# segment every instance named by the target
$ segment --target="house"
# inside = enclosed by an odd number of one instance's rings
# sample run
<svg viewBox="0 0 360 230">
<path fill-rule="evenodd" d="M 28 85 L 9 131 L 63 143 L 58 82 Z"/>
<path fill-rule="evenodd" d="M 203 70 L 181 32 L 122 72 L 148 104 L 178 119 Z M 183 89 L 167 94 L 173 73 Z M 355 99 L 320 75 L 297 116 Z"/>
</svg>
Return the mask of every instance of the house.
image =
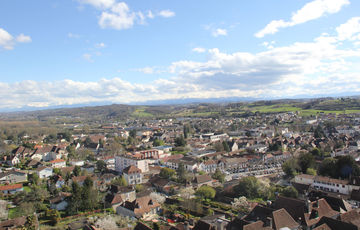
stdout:
<svg viewBox="0 0 360 230">
<path fill-rule="evenodd" d="M 125 179 L 129 185 L 137 184 L 141 184 L 143 179 L 143 177 L 141 169 L 137 168 L 136 166 L 131 165 L 129 166 L 123 170 L 123 174 Z"/>
<path fill-rule="evenodd" d="M 154 200 L 148 195 L 146 196 L 140 197 L 131 202 L 130 201 L 126 201 L 123 205 L 117 207 L 116 212 L 117 214 L 125 216 L 140 218 L 145 218 L 151 216 L 151 215 L 159 213 L 161 205 Z"/>
<path fill-rule="evenodd" d="M 168 179 L 162 178 L 158 175 L 151 177 L 149 181 L 151 184 L 156 190 L 157 191 L 166 194 L 172 194 L 176 191 L 175 190 L 179 189 L 180 185 Z"/>
<path fill-rule="evenodd" d="M 218 230 L 225 230 L 229 222 L 225 217 L 225 215 L 219 214 L 216 215 L 206 216 L 202 218 L 195 224 L 194 228 L 191 229 L 195 230 L 211 229 Z"/>
<path fill-rule="evenodd" d="M 129 154 L 131 155 L 127 155 L 115 156 L 115 169 L 118 173 L 122 173 L 123 170 L 127 167 L 131 165 L 135 166 L 140 169 L 143 173 L 149 171 L 149 167 L 148 165 L 149 160 L 147 159 L 143 159 L 141 155 L 135 155 Z"/>
<path fill-rule="evenodd" d="M 70 165 L 77 166 L 82 166 L 86 163 L 82 160 L 72 160 L 71 162 L 70 160 Z"/>
<path fill-rule="evenodd" d="M 60 176 L 56 175 L 54 179 L 56 189 L 57 188 L 62 188 L 65 184 L 65 180 Z"/>
<path fill-rule="evenodd" d="M 203 175 L 197 175 L 194 180 L 193 183 L 194 181 L 195 186 L 199 188 L 200 187 L 204 185 L 206 185 L 211 186 L 213 181 L 213 180 L 209 175 L 205 174 Z"/>
<path fill-rule="evenodd" d="M 71 196 L 71 193 L 69 193 L 61 192 L 59 195 L 51 199 L 50 200 L 50 207 L 51 209 L 55 209 L 59 211 L 61 211 L 65 210 L 68 205 L 68 201 L 67 203 L 66 199 Z"/>
<path fill-rule="evenodd" d="M 20 159 L 21 159 L 19 155 L 12 154 L 9 156 L 4 156 L 3 160 L 10 166 L 15 166 L 15 165 L 20 163 Z"/>
<path fill-rule="evenodd" d="M 62 159 L 57 159 L 53 160 L 49 162 L 51 165 L 51 167 L 56 168 L 61 168 L 66 167 L 66 161 Z"/>
<path fill-rule="evenodd" d="M 86 164 L 82 166 L 81 169 L 86 170 L 89 174 L 93 174 L 95 170 L 95 166 L 91 164 Z"/>
<path fill-rule="evenodd" d="M 0 222 L 0 229 L 19 229 L 27 223 L 27 220 L 26 216 L 21 216 L 23 217 L 20 217 L 4 221 Z"/>
<path fill-rule="evenodd" d="M 112 185 L 110 189 L 111 193 L 114 194 L 119 194 L 121 197 L 123 201 L 129 201 L 131 202 L 135 200 L 136 198 L 136 192 L 133 186 L 118 186 Z"/>
<path fill-rule="evenodd" d="M 228 158 L 224 159 L 225 165 L 226 172 L 227 171 L 232 173 L 243 172 L 247 168 L 249 164 L 249 160 L 247 158 L 241 157 L 237 157 L 239 158 Z"/>
<path fill-rule="evenodd" d="M 218 163 L 214 160 L 208 160 L 203 162 L 199 165 L 199 169 L 202 171 L 205 171 L 207 173 L 213 173 L 215 172 L 218 165 Z"/>
<path fill-rule="evenodd" d="M 81 186 L 83 186 L 84 183 L 87 177 L 88 177 L 90 176 L 74 176 L 76 177 L 72 177 L 71 180 L 72 182 L 76 182 L 77 183 Z M 94 186 L 96 185 L 97 177 L 93 176 L 94 177 L 89 177 L 92 179 Z"/>
<path fill-rule="evenodd" d="M 274 200 L 273 206 L 275 209 L 279 209 L 284 208 L 291 216 L 295 220 L 299 220 L 303 226 L 305 226 L 308 228 L 313 228 L 319 221 L 323 216 L 335 219 L 339 216 L 339 212 L 332 209 L 330 205 L 326 201 L 326 200 L 322 198 L 314 201 L 304 200 L 297 199 L 280 196 L 279 195 L 275 201 Z"/>
<path fill-rule="evenodd" d="M 19 183 L 26 182 L 27 180 L 27 175 L 26 173 L 14 170 L 10 170 L 12 171 L 8 171 L 0 173 L 0 183 L 4 184 L 5 183 L 11 183 L 9 184 L 15 183 Z"/>
<path fill-rule="evenodd" d="M 44 179 L 42 178 L 47 178 L 53 175 L 53 168 L 48 167 L 44 166 L 42 166 L 36 169 L 36 173 L 38 174 L 39 178 Z"/>
<path fill-rule="evenodd" d="M 303 174 L 295 176 L 295 182 L 298 183 L 303 184 L 307 184 L 311 185 L 311 187 L 327 192 L 342 193 L 340 194 L 350 195 L 353 190 L 355 190 L 360 189 L 360 186 L 350 184 L 350 182 L 346 180 L 334 179 L 329 177 L 319 176 L 315 176 Z"/>
<path fill-rule="evenodd" d="M 260 205 L 258 205 L 253 208 L 249 214 L 244 217 L 240 217 L 240 216 L 236 218 L 228 224 L 226 229 L 231 230 L 271 230 L 276 229 L 274 230 L 286 229 L 295 230 L 300 229 L 300 224 L 296 222 L 290 214 L 283 208 L 277 210 L 271 207 Z"/>
<path fill-rule="evenodd" d="M 4 185 L 0 186 L 0 192 L 2 192 L 4 194 L 14 194 L 18 192 L 23 191 L 23 185 L 21 184 L 12 184 L 10 185 Z"/>
</svg>

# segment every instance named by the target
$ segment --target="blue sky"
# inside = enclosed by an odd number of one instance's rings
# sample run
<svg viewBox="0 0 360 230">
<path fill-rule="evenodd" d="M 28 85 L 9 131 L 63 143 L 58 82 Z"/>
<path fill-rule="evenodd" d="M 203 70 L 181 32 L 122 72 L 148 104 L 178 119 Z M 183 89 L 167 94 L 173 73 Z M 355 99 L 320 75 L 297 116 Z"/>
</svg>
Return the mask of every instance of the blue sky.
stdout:
<svg viewBox="0 0 360 230">
<path fill-rule="evenodd" d="M 232 0 L 224 1 L 206 0 L 188 1 L 136 0 L 130 1 L 108 0 L 1 0 L 0 5 L 0 98 L 0 110 L 98 103 L 136 103 L 151 100 L 202 98 L 242 97 L 263 98 L 282 98 L 327 95 L 349 95 L 360 94 L 360 0 L 262 0 L 244 1 Z"/>
</svg>

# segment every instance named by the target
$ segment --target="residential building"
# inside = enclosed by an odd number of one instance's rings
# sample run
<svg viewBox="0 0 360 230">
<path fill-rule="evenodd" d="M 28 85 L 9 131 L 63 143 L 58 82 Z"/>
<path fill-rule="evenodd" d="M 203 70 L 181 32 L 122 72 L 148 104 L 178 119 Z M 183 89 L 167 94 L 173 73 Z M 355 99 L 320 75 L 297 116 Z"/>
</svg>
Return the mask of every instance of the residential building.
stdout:
<svg viewBox="0 0 360 230">
<path fill-rule="evenodd" d="M 159 213 L 160 209 L 160 204 L 158 203 L 154 200 L 152 200 L 150 196 L 143 196 L 131 202 L 127 201 L 122 205 L 117 207 L 116 212 L 120 215 L 139 218 L 145 218 L 151 216 L 151 215 Z"/>
<path fill-rule="evenodd" d="M 44 179 L 42 178 L 47 178 L 53 175 L 53 168 L 44 166 L 42 166 L 36 169 L 36 173 L 38 174 L 39 178 Z"/>
<path fill-rule="evenodd" d="M 21 184 L 13 184 L 9 185 L 4 185 L 0 186 L 0 192 L 1 192 L 6 195 L 9 194 L 14 194 L 18 192 L 23 191 L 23 185 Z"/>
<path fill-rule="evenodd" d="M 129 185 L 140 184 L 142 183 L 143 177 L 141 169 L 140 169 L 135 166 L 131 165 L 129 166 L 123 170 L 123 175 L 125 179 Z"/>
</svg>

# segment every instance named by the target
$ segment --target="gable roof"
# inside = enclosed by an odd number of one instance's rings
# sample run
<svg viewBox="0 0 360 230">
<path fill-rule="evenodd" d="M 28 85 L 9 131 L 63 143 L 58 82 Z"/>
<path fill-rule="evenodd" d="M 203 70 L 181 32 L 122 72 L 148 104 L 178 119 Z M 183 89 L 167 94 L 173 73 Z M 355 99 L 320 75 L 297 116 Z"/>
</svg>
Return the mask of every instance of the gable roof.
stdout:
<svg viewBox="0 0 360 230">
<path fill-rule="evenodd" d="M 142 196 L 144 197 L 140 197 L 131 202 L 127 201 L 124 203 L 123 207 L 130 210 L 134 212 L 135 215 L 140 216 L 151 211 L 151 210 L 160 206 L 160 204 L 150 198 L 150 196 Z"/>
<path fill-rule="evenodd" d="M 11 185 L 6 185 L 0 186 L 0 191 L 5 191 L 19 189 L 23 187 L 23 185 L 21 184 L 13 184 Z"/>
<path fill-rule="evenodd" d="M 131 165 L 127 167 L 123 170 L 123 173 L 128 174 L 135 174 L 143 172 L 141 171 L 142 170 L 133 165 Z"/>
<path fill-rule="evenodd" d="M 200 184 L 210 182 L 212 181 L 212 179 L 209 175 L 205 174 L 203 175 L 199 175 L 195 177 L 195 183 Z"/>
<path fill-rule="evenodd" d="M 290 214 L 283 208 L 278 210 L 277 210 L 272 213 L 273 217 L 274 226 L 277 230 L 282 228 L 287 227 L 291 229 L 296 228 L 300 225 L 290 216 Z"/>
</svg>

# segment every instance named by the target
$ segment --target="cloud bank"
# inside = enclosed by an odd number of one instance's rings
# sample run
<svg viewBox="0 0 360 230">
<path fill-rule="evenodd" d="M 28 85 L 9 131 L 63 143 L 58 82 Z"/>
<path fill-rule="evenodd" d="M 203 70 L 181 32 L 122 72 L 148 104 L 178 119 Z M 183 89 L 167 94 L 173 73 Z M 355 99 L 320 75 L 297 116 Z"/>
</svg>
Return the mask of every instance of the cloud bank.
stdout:
<svg viewBox="0 0 360 230">
<path fill-rule="evenodd" d="M 154 100 L 198 98 L 246 97 L 259 98 L 275 98 L 294 97 L 300 95 L 305 95 L 309 96 L 333 93 L 360 93 L 360 45 L 360 17 L 354 17 L 335 29 L 333 35 L 321 34 L 310 42 L 298 42 L 285 46 L 277 46 L 265 47 L 264 51 L 255 53 L 243 52 L 225 53 L 216 48 L 210 49 L 195 48 L 194 51 L 206 54 L 207 59 L 203 61 L 181 60 L 172 63 L 160 70 L 159 67 L 145 67 L 138 70 L 146 74 L 152 74 L 159 71 L 171 74 L 170 78 L 160 78 L 148 84 L 139 84 L 131 83 L 120 78 L 104 79 L 97 81 L 85 82 L 70 80 L 41 82 L 31 81 L 26 81 L 11 83 L 0 82 L 0 98 L 0 109 L 31 107 L 40 107 L 108 102 L 117 103 L 133 103 Z"/>
</svg>

